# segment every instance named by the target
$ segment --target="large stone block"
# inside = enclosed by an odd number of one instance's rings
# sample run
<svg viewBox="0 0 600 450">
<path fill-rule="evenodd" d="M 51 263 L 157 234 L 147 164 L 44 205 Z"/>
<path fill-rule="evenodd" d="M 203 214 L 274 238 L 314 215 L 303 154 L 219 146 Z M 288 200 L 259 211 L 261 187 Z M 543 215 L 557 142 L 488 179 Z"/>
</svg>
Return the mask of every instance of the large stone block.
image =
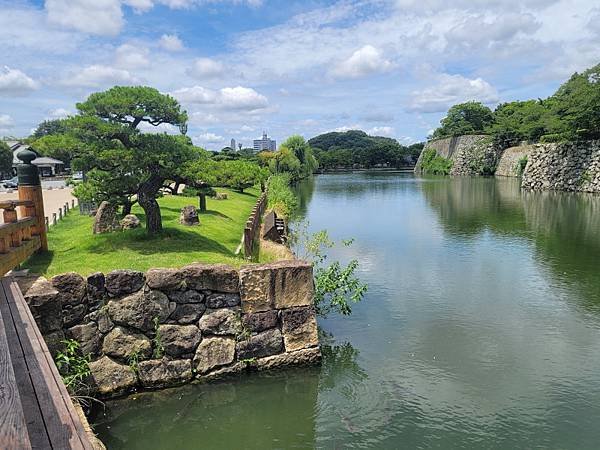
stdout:
<svg viewBox="0 0 600 450">
<path fill-rule="evenodd" d="M 86 295 L 87 289 L 86 290 L 87 285 L 86 280 L 80 275 L 74 272 L 70 272 L 54 276 L 51 281 L 54 288 L 59 292 L 59 296 L 63 305 L 63 306 L 70 305 L 77 305 L 87 301 Z"/>
<path fill-rule="evenodd" d="M 233 338 L 223 337 L 211 337 L 209 338 L 204 338 L 197 348 L 193 361 L 194 366 L 198 372 L 204 374 L 212 369 L 232 363 L 235 356 L 235 341 Z"/>
<path fill-rule="evenodd" d="M 180 324 L 189 324 L 196 323 L 206 310 L 206 306 L 201 303 L 187 303 L 185 304 L 177 304 L 174 312 L 170 315 L 169 319 Z"/>
<path fill-rule="evenodd" d="M 272 271 L 268 265 L 251 265 L 240 268 L 240 293 L 242 309 L 243 313 L 251 313 L 267 311 L 273 309 Z"/>
<path fill-rule="evenodd" d="M 102 396 L 115 396 L 125 393 L 135 387 L 137 380 L 133 371 L 128 365 L 120 364 L 105 356 L 89 364 L 91 377 L 98 393 Z"/>
<path fill-rule="evenodd" d="M 199 320 L 198 325 L 203 335 L 211 334 L 216 335 L 236 335 L 241 332 L 241 318 L 238 310 L 224 308 L 220 309 L 212 310 L 207 310 Z"/>
<path fill-rule="evenodd" d="M 212 293 L 206 297 L 205 303 L 208 308 L 217 309 L 217 308 L 232 307 L 239 306 L 240 302 L 240 298 L 239 294 L 235 293 Z"/>
<path fill-rule="evenodd" d="M 66 337 L 63 331 L 59 330 L 60 331 L 54 331 L 43 336 L 46 344 L 51 355 L 54 357 L 60 352 L 64 351 L 64 341 Z"/>
<path fill-rule="evenodd" d="M 270 311 L 246 314 L 243 315 L 242 319 L 243 327 L 248 330 L 252 332 L 259 332 L 276 327 L 278 323 L 278 310 L 270 310 Z"/>
<path fill-rule="evenodd" d="M 70 327 L 77 324 L 81 322 L 87 312 L 87 304 L 79 304 L 77 305 L 64 307 L 62 312 L 63 318 L 63 325 L 65 328 Z"/>
<path fill-rule="evenodd" d="M 165 321 L 171 312 L 168 297 L 160 291 L 153 291 L 147 292 L 139 291 L 124 298 L 111 300 L 108 304 L 108 309 L 111 320 L 117 324 L 129 326 L 144 331 L 154 330 L 155 326 L 154 320 L 158 320 L 160 324 Z"/>
<path fill-rule="evenodd" d="M 186 355 L 193 354 L 198 344 L 201 340 L 201 334 L 199 329 L 194 325 L 161 325 L 159 328 L 160 341 L 166 354 L 172 357 L 178 357 L 182 355 Z"/>
<path fill-rule="evenodd" d="M 251 336 L 246 340 L 237 343 L 237 354 L 238 360 L 255 358 L 259 358 L 280 353 L 284 350 L 282 334 L 278 329 L 272 329 L 267 331 Z"/>
<path fill-rule="evenodd" d="M 175 302 L 180 304 L 195 303 L 200 303 L 204 302 L 205 298 L 204 294 L 200 292 L 190 289 L 183 290 L 170 291 L 167 293 L 170 299 Z"/>
<path fill-rule="evenodd" d="M 312 264 L 308 262 L 299 260 L 293 260 L 289 261 L 280 261 L 269 265 L 273 271 L 273 290 L 274 304 L 275 308 L 280 309 L 304 306 L 312 306 L 314 299 L 314 290 L 313 271 Z"/>
<path fill-rule="evenodd" d="M 159 268 L 155 269 L 151 269 L 146 272 L 146 283 L 151 289 L 172 290 L 181 289 L 184 285 L 184 276 L 183 271 L 176 269 L 166 269 Z"/>
<path fill-rule="evenodd" d="M 258 359 L 256 363 L 257 370 L 267 370 L 285 366 L 298 365 L 308 365 L 317 364 L 321 359 L 321 353 L 319 347 L 314 347 L 312 348 L 304 349 L 292 352 L 287 352 Z"/>
<path fill-rule="evenodd" d="M 105 278 L 104 274 L 100 272 L 97 272 L 92 274 L 87 277 L 87 293 L 89 301 L 96 303 L 100 301 L 105 297 L 106 293 L 105 282 Z"/>
<path fill-rule="evenodd" d="M 315 313 L 312 307 L 304 307 L 302 308 L 294 308 L 281 311 L 282 329 L 286 351 L 294 351 L 306 348 L 313 347 L 318 345 L 318 335 L 316 317 Z"/>
<path fill-rule="evenodd" d="M 149 338 L 143 334 L 134 332 L 117 326 L 109 333 L 104 338 L 102 349 L 103 353 L 110 356 L 126 360 L 135 355 L 140 359 L 144 359 L 149 358 L 152 354 L 152 343 Z"/>
<path fill-rule="evenodd" d="M 143 387 L 148 388 L 155 388 L 171 386 L 181 384 L 190 381 L 192 377 L 191 360 L 174 360 L 162 359 L 160 360 L 151 360 L 140 362 L 138 366 L 138 376 Z"/>
<path fill-rule="evenodd" d="M 110 296 L 116 296 L 133 293 L 141 289 L 144 283 L 144 275 L 142 272 L 125 269 L 120 270 L 115 270 L 107 274 L 105 280 L 105 287 Z"/>
<path fill-rule="evenodd" d="M 63 323 L 62 310 L 62 306 L 59 293 L 47 279 L 40 277 L 31 286 L 24 295 L 24 297 L 42 334 L 46 335 L 54 331 L 62 330 Z"/>
<path fill-rule="evenodd" d="M 222 264 L 209 265 L 197 263 L 191 265 L 185 266 L 182 270 L 184 274 L 187 287 L 196 290 L 208 290 L 232 293 L 237 293 L 239 290 L 239 275 L 237 271 L 230 266 Z"/>
<path fill-rule="evenodd" d="M 97 325 L 93 322 L 89 322 L 89 323 L 77 325 L 68 330 L 68 335 L 79 343 L 81 352 L 84 354 L 96 355 L 98 353 L 100 346 L 100 337 Z"/>
</svg>

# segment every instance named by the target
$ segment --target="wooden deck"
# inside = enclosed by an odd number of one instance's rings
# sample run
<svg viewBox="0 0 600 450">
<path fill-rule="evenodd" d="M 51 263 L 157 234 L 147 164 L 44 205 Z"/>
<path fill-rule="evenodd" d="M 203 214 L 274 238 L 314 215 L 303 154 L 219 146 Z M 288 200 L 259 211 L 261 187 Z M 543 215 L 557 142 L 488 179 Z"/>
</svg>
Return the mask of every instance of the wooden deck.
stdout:
<svg viewBox="0 0 600 450">
<path fill-rule="evenodd" d="M 41 334 L 17 284 L 10 278 L 0 278 L 0 450 L 23 449 L 93 449 L 80 418 L 75 409 Z"/>
</svg>

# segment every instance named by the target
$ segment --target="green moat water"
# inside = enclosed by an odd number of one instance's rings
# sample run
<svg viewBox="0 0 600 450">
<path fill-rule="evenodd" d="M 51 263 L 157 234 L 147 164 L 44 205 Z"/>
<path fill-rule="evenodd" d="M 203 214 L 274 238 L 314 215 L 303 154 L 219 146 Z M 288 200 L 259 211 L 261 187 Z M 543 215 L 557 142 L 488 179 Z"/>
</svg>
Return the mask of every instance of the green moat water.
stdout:
<svg viewBox="0 0 600 450">
<path fill-rule="evenodd" d="M 326 334 L 323 366 L 236 377 L 225 381 L 141 394 L 128 399 L 109 402 L 105 411 L 94 418 L 96 431 L 110 449 L 171 449 L 408 448 L 594 449 L 600 447 L 600 196 L 520 192 L 517 180 L 418 178 L 409 173 L 371 173 L 321 175 L 299 187 L 302 214 L 309 220 L 312 231 L 327 228 L 335 239 L 355 237 L 355 244 L 336 253 L 339 259 L 359 258 L 361 265 L 360 276 L 370 285 L 368 295 L 349 318 L 333 317 L 319 322 Z"/>
</svg>

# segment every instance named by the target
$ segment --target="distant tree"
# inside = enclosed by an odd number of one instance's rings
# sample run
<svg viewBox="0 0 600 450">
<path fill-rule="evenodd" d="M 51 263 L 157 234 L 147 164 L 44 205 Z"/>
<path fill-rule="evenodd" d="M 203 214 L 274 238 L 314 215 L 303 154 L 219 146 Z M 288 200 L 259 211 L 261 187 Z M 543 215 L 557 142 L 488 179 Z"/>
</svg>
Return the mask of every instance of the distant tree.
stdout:
<svg viewBox="0 0 600 450">
<path fill-rule="evenodd" d="M 220 163 L 220 169 L 218 173 L 218 185 L 227 186 L 240 192 L 242 192 L 246 189 L 260 183 L 264 183 L 264 181 L 268 175 L 265 170 L 261 169 L 259 165 L 252 162 L 240 160 L 233 161 L 224 161 Z"/>
<path fill-rule="evenodd" d="M 493 123 L 494 117 L 492 111 L 487 107 L 479 102 L 472 101 L 452 106 L 445 117 L 441 121 L 441 126 L 435 130 L 432 136 L 434 139 L 448 137 L 458 136 L 468 134 L 482 133 Z"/>
<path fill-rule="evenodd" d="M 278 151 L 274 153 L 274 157 L 270 160 L 269 165 L 270 171 L 276 174 L 285 173 L 289 173 L 293 181 L 300 178 L 302 167 L 300 160 L 295 155 L 293 151 L 283 146 Z"/>
<path fill-rule="evenodd" d="M 34 139 L 38 139 L 45 136 L 52 135 L 62 134 L 66 132 L 66 121 L 63 119 L 55 119 L 51 120 L 45 120 L 39 124 L 31 136 Z"/>
<path fill-rule="evenodd" d="M 82 145 L 81 141 L 72 135 L 65 132 L 62 134 L 47 134 L 36 140 L 31 143 L 31 148 L 41 155 L 51 157 L 63 161 L 67 167 L 70 167 L 72 159 Z"/>
<path fill-rule="evenodd" d="M 504 148 L 517 145 L 522 141 L 528 141 L 537 142 L 543 135 L 548 133 L 550 129 L 552 120 L 551 113 L 548 103 L 541 100 L 531 100 L 527 101 L 519 101 L 500 104 L 494 112 L 494 122 L 488 127 L 488 131 L 492 134 L 495 142 L 499 147 Z"/>
<path fill-rule="evenodd" d="M 288 149 L 294 154 L 300 163 L 301 167 L 300 171 L 300 175 L 304 177 L 312 174 L 318 166 L 318 162 L 314 155 L 310 145 L 305 140 L 301 135 L 292 135 L 283 142 L 280 147 L 280 151 L 283 149 Z"/>
<path fill-rule="evenodd" d="M 11 174 L 12 172 L 13 154 L 8 145 L 4 141 L 0 141 L 0 173 L 6 176 Z"/>
</svg>

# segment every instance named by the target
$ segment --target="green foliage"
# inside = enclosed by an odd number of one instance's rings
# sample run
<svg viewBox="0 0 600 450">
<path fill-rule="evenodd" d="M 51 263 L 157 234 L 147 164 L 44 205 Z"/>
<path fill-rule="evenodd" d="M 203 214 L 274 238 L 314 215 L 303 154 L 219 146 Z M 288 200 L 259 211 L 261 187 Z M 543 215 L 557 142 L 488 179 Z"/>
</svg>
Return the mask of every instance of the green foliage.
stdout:
<svg viewBox="0 0 600 450">
<path fill-rule="evenodd" d="M 61 342 L 65 345 L 64 350 L 58 353 L 55 358 L 56 364 L 61 374 L 64 383 L 70 393 L 75 395 L 83 393 L 89 388 L 86 382 L 91 373 L 89 366 L 90 360 L 90 355 L 82 355 L 80 351 L 80 346 L 77 341 L 68 339 Z"/>
<path fill-rule="evenodd" d="M 516 172 L 519 177 L 523 174 L 527 164 L 528 160 L 528 159 L 527 155 L 526 155 L 519 159 L 517 163 Z"/>
<path fill-rule="evenodd" d="M 313 174 L 318 167 L 318 162 L 314 155 L 310 145 L 301 135 L 292 135 L 281 144 L 280 151 L 281 153 L 286 149 L 291 151 L 300 163 L 299 174 L 300 177 L 305 177 Z"/>
<path fill-rule="evenodd" d="M 432 138 L 435 139 L 472 134 L 482 133 L 493 123 L 494 115 L 490 109 L 479 102 L 471 101 L 452 106 L 445 117 L 441 121 L 441 126 L 434 131 Z"/>
<path fill-rule="evenodd" d="M 290 187 L 291 179 L 291 175 L 287 173 L 282 173 L 284 174 L 272 175 L 269 179 L 267 193 L 268 208 L 275 210 L 278 216 L 288 218 L 292 215 L 297 206 L 297 199 Z"/>
<path fill-rule="evenodd" d="M 47 134 L 32 142 L 31 147 L 33 149 L 40 154 L 46 156 L 61 160 L 69 167 L 73 157 L 83 145 L 81 141 L 72 135 L 65 132 L 62 134 Z M 64 122 L 63 120 L 61 128 L 66 131 L 65 120 Z"/>
<path fill-rule="evenodd" d="M 4 141 L 0 141 L 0 174 L 8 174 L 12 173 L 13 154 L 8 145 Z"/>
<path fill-rule="evenodd" d="M 52 120 L 45 120 L 39 124 L 35 131 L 32 133 L 31 138 L 35 140 L 45 136 L 52 135 L 63 134 L 67 132 L 64 119 L 56 119 Z"/>
<path fill-rule="evenodd" d="M 264 170 L 257 164 L 253 162 L 241 160 L 234 160 L 230 161 L 223 161 L 218 166 L 219 171 L 217 177 L 219 186 L 226 186 L 241 192 L 248 188 L 265 181 L 268 175 L 268 171 Z"/>
<path fill-rule="evenodd" d="M 154 327 L 154 331 L 155 335 L 153 339 L 153 358 L 157 359 L 161 358 L 164 354 L 164 347 L 162 341 L 162 337 L 160 331 L 160 322 L 158 316 L 153 318 Z"/>
<path fill-rule="evenodd" d="M 519 101 L 500 104 L 496 109 L 494 113 L 494 122 L 488 127 L 487 131 L 493 136 L 494 142 L 499 148 L 506 148 L 518 145 L 522 141 L 528 141 L 537 142 L 550 129 L 552 120 L 548 103 L 540 100 L 531 100 L 527 101 Z"/>
<path fill-rule="evenodd" d="M 289 173 L 293 180 L 297 180 L 301 177 L 302 167 L 300 160 L 295 155 L 293 151 L 283 146 L 279 151 L 275 152 L 269 163 L 269 168 L 273 174 Z"/>
<path fill-rule="evenodd" d="M 334 242 L 330 239 L 327 230 L 322 230 L 311 235 L 307 231 L 308 224 L 304 223 L 292 237 L 294 241 L 304 252 L 303 259 L 309 259 L 313 264 L 313 270 L 315 286 L 314 306 L 316 311 L 320 316 L 325 317 L 331 313 L 337 313 L 348 316 L 352 311 L 352 304 L 360 302 L 367 290 L 367 285 L 360 280 L 356 274 L 359 264 L 358 260 L 351 260 L 345 267 L 337 260 L 327 266 L 326 262 L 328 258 L 327 251 L 335 246 Z M 353 239 L 341 241 L 345 247 L 352 245 Z"/>
<path fill-rule="evenodd" d="M 308 141 L 312 148 L 321 168 L 328 169 L 348 168 L 357 167 L 370 168 L 379 165 L 385 165 L 389 167 L 400 167 L 414 164 L 418 158 L 423 144 L 414 144 L 408 147 L 400 145 L 396 140 L 390 138 L 377 136 L 370 136 L 365 132 L 357 130 L 352 130 L 345 132 L 331 132 L 314 137 Z"/>
<path fill-rule="evenodd" d="M 447 175 L 449 174 L 453 164 L 451 160 L 438 155 L 435 149 L 429 148 L 423 152 L 421 163 L 421 169 L 424 174 Z"/>
</svg>

